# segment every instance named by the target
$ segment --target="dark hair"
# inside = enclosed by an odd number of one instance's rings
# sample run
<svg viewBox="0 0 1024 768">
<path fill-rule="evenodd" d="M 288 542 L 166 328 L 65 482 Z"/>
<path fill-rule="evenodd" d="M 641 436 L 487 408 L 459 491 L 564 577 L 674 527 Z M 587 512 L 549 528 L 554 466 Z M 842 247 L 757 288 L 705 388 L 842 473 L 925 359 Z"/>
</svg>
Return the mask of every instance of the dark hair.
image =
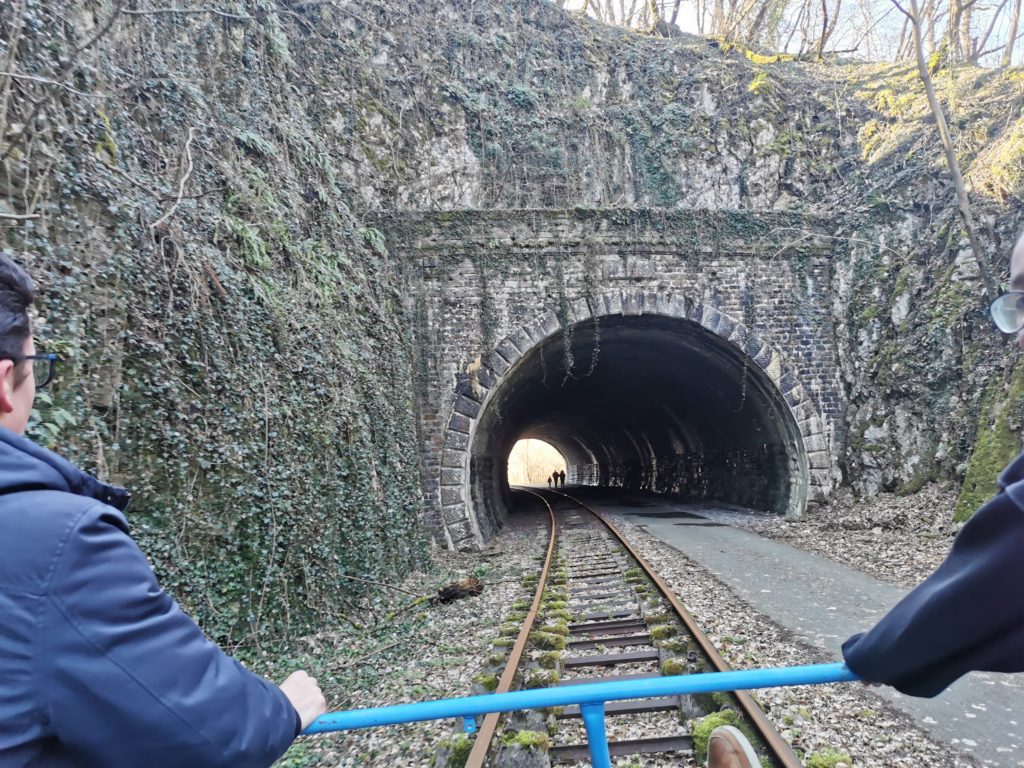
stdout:
<svg viewBox="0 0 1024 768">
<path fill-rule="evenodd" d="M 7 358 L 23 354 L 24 345 L 31 333 L 31 326 L 27 309 L 34 300 L 34 286 L 26 271 L 5 253 L 0 253 L 0 358 Z"/>
</svg>

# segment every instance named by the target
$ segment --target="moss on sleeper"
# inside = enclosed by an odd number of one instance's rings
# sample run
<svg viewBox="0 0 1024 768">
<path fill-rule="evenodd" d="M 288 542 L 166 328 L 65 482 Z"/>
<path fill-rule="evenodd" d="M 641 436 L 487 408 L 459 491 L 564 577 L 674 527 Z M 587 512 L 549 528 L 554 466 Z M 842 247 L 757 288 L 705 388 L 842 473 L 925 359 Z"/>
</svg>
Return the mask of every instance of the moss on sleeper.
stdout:
<svg viewBox="0 0 1024 768">
<path fill-rule="evenodd" d="M 563 650 L 566 646 L 566 637 L 559 635 L 541 631 L 533 631 L 529 636 L 532 643 L 539 648 L 549 650 Z"/>
<path fill-rule="evenodd" d="M 840 763 L 850 765 L 854 762 L 848 753 L 838 751 L 833 749 L 829 749 L 825 751 L 808 755 L 805 764 L 806 768 L 833 768 Z"/>
<path fill-rule="evenodd" d="M 439 743 L 439 754 L 434 757 L 433 765 L 437 768 L 464 768 L 473 746 L 473 741 L 464 733 L 458 733 L 444 739 Z M 445 759 L 441 763 L 440 756 L 444 755 Z"/>
<path fill-rule="evenodd" d="M 540 670 L 535 670 L 529 674 L 523 686 L 528 689 L 544 688 L 556 685 L 561 680 L 560 675 L 556 669 L 544 669 Z"/>
<path fill-rule="evenodd" d="M 664 660 L 661 665 L 661 674 L 667 676 L 687 674 L 689 670 L 688 664 L 682 659 L 677 659 L 673 658 Z"/>
<path fill-rule="evenodd" d="M 503 744 L 507 746 L 514 746 L 526 749 L 547 750 L 550 748 L 550 737 L 545 733 L 537 731 L 525 730 L 521 730 L 516 732 L 506 732 L 503 738 Z"/>
<path fill-rule="evenodd" d="M 724 709 L 695 720 L 692 725 L 692 736 L 696 761 L 699 765 L 703 765 L 707 758 L 708 741 L 712 732 L 717 728 L 724 725 L 739 727 L 741 719 L 738 713 L 731 709 Z"/>
<path fill-rule="evenodd" d="M 558 667 L 561 661 L 562 655 L 559 651 L 548 651 L 537 658 L 537 662 L 542 668 L 549 669 L 554 669 Z"/>
<path fill-rule="evenodd" d="M 678 634 L 678 628 L 669 624 L 660 624 L 649 628 L 650 635 L 653 640 L 665 640 Z"/>
<path fill-rule="evenodd" d="M 569 631 L 567 623 L 564 621 L 556 621 L 554 622 L 546 623 L 538 630 L 542 632 L 559 635 L 565 637 L 569 635 Z"/>
</svg>

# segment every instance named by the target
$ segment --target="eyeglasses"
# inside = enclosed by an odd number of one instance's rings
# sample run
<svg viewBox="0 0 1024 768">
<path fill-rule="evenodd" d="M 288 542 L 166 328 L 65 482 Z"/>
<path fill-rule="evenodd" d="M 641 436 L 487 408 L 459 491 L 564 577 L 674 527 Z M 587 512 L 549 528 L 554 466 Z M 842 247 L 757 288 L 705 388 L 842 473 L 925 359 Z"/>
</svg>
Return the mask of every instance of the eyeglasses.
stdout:
<svg viewBox="0 0 1024 768">
<path fill-rule="evenodd" d="M 996 326 L 1005 333 L 1018 333 L 1024 326 L 1024 291 L 1013 290 L 999 296 L 990 306 L 990 314 Z"/>
<path fill-rule="evenodd" d="M 42 388 L 48 385 L 53 379 L 55 375 L 56 364 L 59 360 L 59 356 L 55 353 L 46 353 L 40 354 L 20 356 L 11 356 L 4 358 L 12 361 L 16 363 L 27 360 L 31 360 L 33 365 L 33 371 L 36 388 Z"/>
</svg>

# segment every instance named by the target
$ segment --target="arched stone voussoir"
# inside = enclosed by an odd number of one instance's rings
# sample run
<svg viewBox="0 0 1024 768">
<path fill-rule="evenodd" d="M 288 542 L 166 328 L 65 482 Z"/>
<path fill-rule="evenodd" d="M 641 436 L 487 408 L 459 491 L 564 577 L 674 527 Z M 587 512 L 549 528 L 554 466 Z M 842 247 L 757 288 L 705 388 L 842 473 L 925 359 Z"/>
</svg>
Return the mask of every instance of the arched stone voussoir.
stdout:
<svg viewBox="0 0 1024 768">
<path fill-rule="evenodd" d="M 569 304 L 569 312 L 568 310 L 569 320 L 573 323 L 581 323 L 593 317 L 594 313 L 588 298 L 584 296 L 573 300 Z"/>
<path fill-rule="evenodd" d="M 549 310 L 541 315 L 538 319 L 526 326 L 528 330 L 532 331 L 535 343 L 542 341 L 546 338 L 558 332 L 562 331 L 562 327 L 557 315 L 554 311 Z"/>
<path fill-rule="evenodd" d="M 719 312 L 719 321 L 717 327 L 713 330 L 718 336 L 724 339 L 729 339 L 734 329 L 740 324 L 734 319 L 723 312 Z"/>
<path fill-rule="evenodd" d="M 718 330 L 722 322 L 723 316 L 719 309 L 704 304 L 701 311 L 701 315 L 700 324 L 706 329 L 718 335 Z"/>
<path fill-rule="evenodd" d="M 644 314 L 664 315 L 668 314 L 667 309 L 668 298 L 663 293 L 654 291 L 648 291 L 644 293 L 643 310 Z"/>
<path fill-rule="evenodd" d="M 606 311 L 605 314 L 613 315 L 622 314 L 623 312 L 623 298 L 621 292 L 604 294 L 605 307 Z"/>
<path fill-rule="evenodd" d="M 635 291 L 623 291 L 622 296 L 622 315 L 638 315 L 643 314 L 644 304 L 644 297 L 642 293 Z"/>
<path fill-rule="evenodd" d="M 496 345 L 495 351 L 510 365 L 513 365 L 522 357 L 523 353 L 514 343 L 511 337 L 507 337 Z"/>
</svg>

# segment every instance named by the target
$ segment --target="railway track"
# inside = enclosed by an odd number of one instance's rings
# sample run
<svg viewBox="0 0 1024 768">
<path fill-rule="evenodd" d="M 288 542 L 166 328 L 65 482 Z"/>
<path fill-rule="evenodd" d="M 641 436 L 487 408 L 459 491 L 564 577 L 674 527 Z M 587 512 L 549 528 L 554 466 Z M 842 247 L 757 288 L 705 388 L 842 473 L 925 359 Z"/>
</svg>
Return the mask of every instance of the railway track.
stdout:
<svg viewBox="0 0 1024 768">
<path fill-rule="evenodd" d="M 728 670 L 727 664 L 666 584 L 601 514 L 563 492 L 518 490 L 531 495 L 546 506 L 552 531 L 538 576 L 528 578 L 526 585 L 536 582 L 532 601 L 514 605 L 511 617 L 522 623 L 503 625 L 501 643 L 516 636 L 494 690 L 502 693 L 520 687 L 541 687 Z M 613 759 L 636 756 L 641 765 L 697 765 L 707 741 L 703 729 L 718 722 L 734 724 L 747 734 L 763 765 L 796 768 L 802 764 L 748 693 L 661 697 L 608 703 L 609 750 Z M 579 707 L 564 707 L 554 711 L 485 716 L 465 765 L 469 768 L 511 765 L 586 765 L 589 752 Z M 523 763 L 524 746 L 540 756 L 538 763 Z M 701 724 L 691 734 L 687 723 Z"/>
</svg>

